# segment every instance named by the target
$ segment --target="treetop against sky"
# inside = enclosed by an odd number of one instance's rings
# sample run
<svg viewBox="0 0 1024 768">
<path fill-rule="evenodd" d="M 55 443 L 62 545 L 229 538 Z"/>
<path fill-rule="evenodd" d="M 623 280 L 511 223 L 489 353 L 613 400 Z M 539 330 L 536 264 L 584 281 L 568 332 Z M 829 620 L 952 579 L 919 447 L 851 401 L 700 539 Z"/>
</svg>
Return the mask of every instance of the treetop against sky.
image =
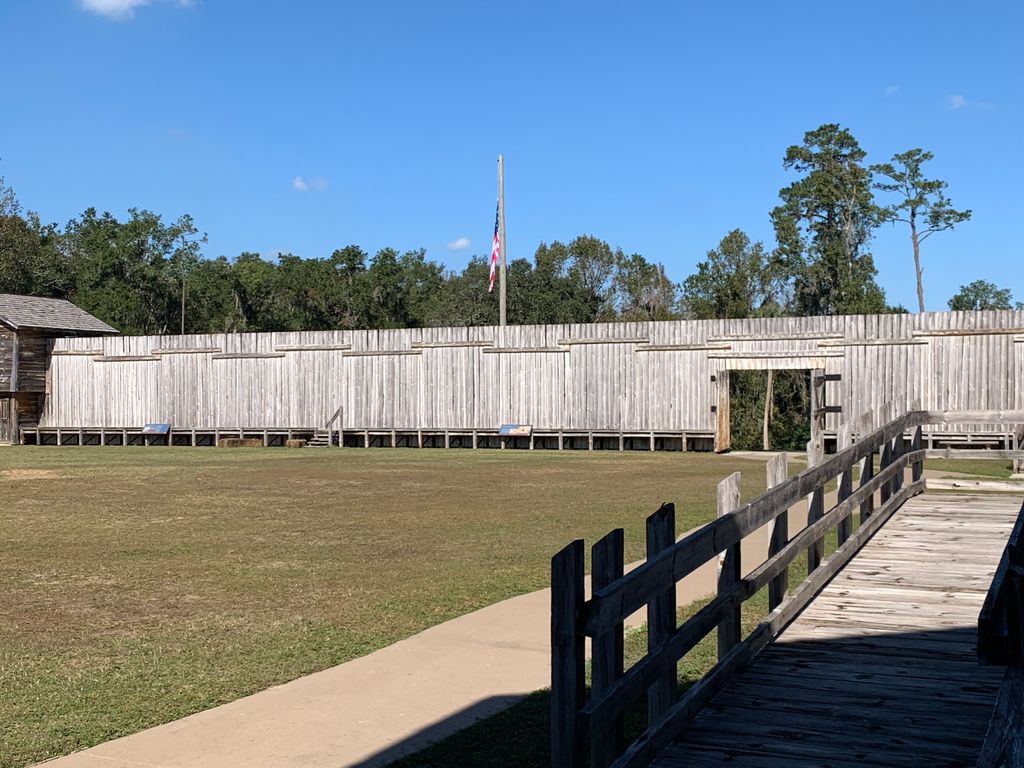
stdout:
<svg viewBox="0 0 1024 768">
<path fill-rule="evenodd" d="M 927 242 L 921 252 L 927 309 L 940 309 L 962 284 L 985 278 L 1024 296 L 1016 229 L 1024 162 L 1020 147 L 1023 8 L 1015 3 L 746 4 L 524 2 L 491 7 L 469 2 L 298 3 L 197 0 L 8 0 L 0 8 L 8 73 L 0 120 L 0 174 L 45 221 L 65 222 L 91 206 L 122 216 L 132 207 L 159 212 L 169 220 L 187 212 L 209 236 L 205 256 L 287 252 L 324 257 L 345 244 L 418 249 L 460 271 L 472 254 L 487 254 L 494 217 L 496 154 L 505 153 L 509 257 L 531 257 L 539 244 L 587 233 L 665 265 L 668 278 L 681 282 L 727 233 L 737 228 L 772 247 L 775 235 L 770 213 L 795 175 L 782 167 L 785 149 L 825 122 L 840 124 L 855 136 L 870 166 L 917 147 L 935 154 L 925 170 L 945 182 L 954 205 L 973 211 L 971 220 Z M 907 229 L 887 223 L 868 245 L 889 301 L 916 309 L 915 275 Z"/>
</svg>

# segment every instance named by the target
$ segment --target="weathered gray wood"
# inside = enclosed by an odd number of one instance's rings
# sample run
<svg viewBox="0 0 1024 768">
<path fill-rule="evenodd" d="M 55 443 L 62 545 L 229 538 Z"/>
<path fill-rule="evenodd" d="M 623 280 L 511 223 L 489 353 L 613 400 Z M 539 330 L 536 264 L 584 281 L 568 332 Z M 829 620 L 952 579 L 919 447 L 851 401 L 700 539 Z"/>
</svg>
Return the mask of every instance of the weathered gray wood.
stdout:
<svg viewBox="0 0 1024 768">
<path fill-rule="evenodd" d="M 676 627 L 676 586 L 674 582 L 652 595 L 648 605 L 648 652 L 656 648 L 674 632 Z M 653 559 L 675 543 L 675 513 L 674 504 L 665 504 L 646 520 L 646 551 L 648 560 Z M 669 708 L 675 699 L 676 675 L 674 669 L 665 672 L 648 687 L 648 719 L 652 724 Z"/>
<path fill-rule="evenodd" d="M 874 598 L 865 594 L 859 575 L 845 568 L 741 677 L 735 677 L 715 698 L 715 707 L 687 728 L 684 723 L 698 708 L 686 711 L 686 696 L 680 701 L 667 733 L 648 733 L 630 754 L 648 759 L 668 747 L 652 764 L 658 768 L 725 765 L 803 768 L 870 766 L 974 765 L 995 699 L 999 677 L 972 664 L 974 636 L 961 619 L 943 620 L 942 608 L 951 602 L 965 605 L 959 616 L 970 616 L 980 603 L 981 595 L 961 588 L 957 580 L 948 581 L 943 594 L 928 605 L 914 602 L 922 590 L 921 573 L 896 559 L 887 559 L 885 594 L 892 594 L 894 620 L 915 608 L 913 630 L 900 632 L 895 626 L 872 627 L 865 613 L 850 610 L 850 594 L 869 606 Z M 1012 514 L 1003 500 L 921 497 L 909 503 L 878 532 L 879 517 L 891 514 L 915 483 L 909 483 L 868 521 L 869 531 L 858 530 L 847 546 L 861 536 L 872 541 L 850 562 L 854 564 L 892 543 L 898 546 L 924 522 L 937 528 L 928 538 L 917 537 L 917 550 L 930 566 L 925 573 L 936 573 L 957 565 L 984 571 L 998 545 L 991 537 L 978 537 L 988 549 L 965 553 L 957 540 L 943 533 L 952 523 L 970 525 L 974 509 L 980 502 L 1005 529 Z M 831 558 L 812 577 L 807 590 L 821 589 Z M 1019 714 L 1002 720 L 1021 727 L 1024 721 Z M 641 766 L 645 760 L 623 761 L 616 765 Z M 673 729 L 680 735 L 677 744 L 668 744 Z"/>
<path fill-rule="evenodd" d="M 580 609 L 584 601 L 584 544 L 582 540 L 575 540 L 552 558 L 552 615 L 551 638 L 552 661 L 551 710 L 551 750 L 553 766 L 566 766 L 580 768 L 584 765 L 584 744 L 577 726 L 577 713 L 583 705 L 585 693 L 585 671 L 584 636 L 578 631 L 577 624 Z"/>
<path fill-rule="evenodd" d="M 719 567 L 717 587 L 719 596 L 729 593 L 742 577 L 741 552 L 741 542 L 737 542 L 719 555 Z M 741 635 L 741 607 L 737 605 L 728 612 L 718 626 L 717 637 L 718 658 L 721 662 L 738 643 Z M 721 518 L 734 512 L 740 505 L 740 473 L 736 472 L 721 481 L 717 487 L 717 517 Z"/>
<path fill-rule="evenodd" d="M 864 458 L 861 463 L 860 484 L 862 488 L 871 482 L 875 474 L 874 461 L 875 463 L 875 454 L 873 453 Z M 865 498 L 860 507 L 860 513 L 859 524 L 863 525 L 866 520 L 870 517 L 874 510 L 874 495 L 872 494 Z"/>
<path fill-rule="evenodd" d="M 591 635 L 606 629 L 645 605 L 649 594 L 671 579 L 677 582 L 730 546 L 777 517 L 780 513 L 839 474 L 846 465 L 859 461 L 904 429 L 908 418 L 901 417 L 879 429 L 844 451 L 833 456 L 775 487 L 743 506 L 734 514 L 703 527 L 683 538 L 667 551 L 637 567 L 609 586 L 595 592 L 586 612 L 586 632 Z"/>
<path fill-rule="evenodd" d="M 588 733 L 597 732 L 612 718 L 622 714 L 625 708 L 668 670 L 674 671 L 676 662 L 714 628 L 728 612 L 769 583 L 843 515 L 848 514 L 860 503 L 862 496 L 890 479 L 897 466 L 893 465 L 875 478 L 873 487 L 858 489 L 847 501 L 831 510 L 813 525 L 801 530 L 773 557 L 749 573 L 727 593 L 722 594 L 701 609 L 639 662 L 632 667 L 602 696 L 593 696 L 584 710 L 584 716 L 589 719 Z M 920 483 L 906 487 L 867 524 L 858 529 L 848 542 L 829 559 L 828 564 L 813 575 L 810 584 L 820 586 L 828 576 L 849 559 L 859 546 L 870 537 L 906 499 L 922 490 Z M 798 591 L 784 604 L 788 606 L 800 596 L 809 600 L 815 589 Z"/>
<path fill-rule="evenodd" d="M 769 559 L 780 552 L 789 540 L 789 519 L 788 509 L 780 512 L 771 524 L 772 528 L 769 537 L 769 546 L 768 555 Z M 788 458 L 786 453 L 779 453 L 770 458 L 767 465 L 767 488 L 770 489 L 784 482 L 788 477 Z M 789 570 L 787 566 L 780 574 L 769 583 L 769 610 L 774 610 L 784 599 L 788 589 L 789 575 Z"/>
<path fill-rule="evenodd" d="M 1024 459 L 1024 451 L 1001 450 L 993 449 L 951 449 L 928 449 L 926 455 L 927 459 L 947 459 L 972 460 L 976 459 L 1006 461 Z"/>
<path fill-rule="evenodd" d="M 594 637 L 592 641 L 592 695 L 600 695 L 623 675 L 624 647 L 623 624 L 618 624 L 607 632 Z M 624 562 L 624 529 L 615 529 L 592 546 L 592 587 L 597 590 L 623 576 Z M 606 768 L 621 751 L 623 744 L 623 720 L 619 717 L 611 720 L 601 732 L 592 734 L 590 739 L 591 753 L 591 768 Z"/>
<path fill-rule="evenodd" d="M 921 450 L 923 446 L 923 427 L 919 425 L 914 429 L 912 441 L 911 450 L 916 452 Z M 912 464 L 912 481 L 916 482 L 922 479 L 923 475 L 924 465 L 923 460 Z"/>
<path fill-rule="evenodd" d="M 824 361 L 827 373 L 843 377 L 826 385 L 827 403 L 855 415 L 892 400 L 904 411 L 918 398 L 944 422 L 950 411 L 974 411 L 973 420 L 947 422 L 936 431 L 1002 435 L 1006 428 L 993 412 L 1024 408 L 1024 365 L 1012 330 L 1024 322 L 1022 311 L 970 313 L 938 313 L 900 318 L 885 316 L 793 318 L 513 327 L 497 328 L 449 328 L 131 337 L 102 339 L 57 339 L 53 356 L 40 356 L 49 364 L 51 388 L 39 420 L 42 427 L 97 428 L 146 423 L 156 412 L 179 428 L 317 428 L 341 404 L 346 405 L 347 429 L 493 429 L 506 422 L 531 423 L 537 429 L 678 434 L 684 432 L 705 438 L 714 434 L 716 394 L 710 376 L 729 367 L 775 369 Z M 914 331 L 993 330 L 991 335 L 921 337 L 906 345 Z M 157 350 L 161 360 L 122 360 L 116 365 L 94 363 L 89 355 L 109 357 L 146 356 Z M 212 359 L 212 354 L 185 350 L 217 349 L 239 357 Z M 829 431 L 839 428 L 840 415 L 826 414 Z M 716 345 L 708 340 L 722 337 L 737 339 Z M 501 344 L 500 351 L 485 352 L 488 344 Z M 649 338 L 650 344 L 615 341 Z"/>
<path fill-rule="evenodd" d="M 1024 667 L 1024 506 L 1023 504 L 1004 548 L 993 579 L 988 589 L 978 620 L 978 656 L 981 663 L 1017 667 Z"/>
<path fill-rule="evenodd" d="M 892 440 L 885 442 L 882 447 L 879 467 L 882 471 L 889 466 L 894 461 Z M 892 494 L 892 482 L 887 482 L 881 486 L 880 493 L 880 499 L 882 504 L 886 503 Z"/>
<path fill-rule="evenodd" d="M 1024 668 L 1016 667 L 1007 669 L 999 691 L 995 709 L 992 716 L 982 749 L 976 764 L 976 768 L 1024 768 Z"/>
<path fill-rule="evenodd" d="M 721 452 L 730 450 L 731 446 L 730 403 L 730 379 L 729 370 L 725 368 L 720 368 L 715 375 L 716 398 L 715 411 L 715 436 L 714 451 Z"/>
<path fill-rule="evenodd" d="M 824 483 L 811 490 L 808 500 L 807 524 L 811 525 L 823 516 L 824 510 L 824 498 L 825 494 Z M 824 538 L 814 541 L 808 549 L 807 558 L 807 569 L 809 573 L 815 570 L 820 564 L 823 558 L 824 548 Z M 823 443 L 819 436 L 818 440 L 812 439 L 807 446 L 807 468 L 812 468 L 821 464 L 824 456 Z"/>
<path fill-rule="evenodd" d="M 838 502 L 843 502 L 851 496 L 853 491 L 853 464 L 849 464 L 841 474 L 839 479 L 837 495 Z M 848 539 L 852 532 L 852 512 L 851 515 L 842 518 L 837 527 L 837 542 L 840 546 Z M 849 424 L 845 424 L 840 428 L 837 438 L 837 450 L 842 451 L 849 447 L 851 443 L 851 429 Z"/>
<path fill-rule="evenodd" d="M 797 587 L 792 598 L 781 605 L 740 644 L 735 647 L 728 658 L 719 663 L 714 669 L 686 692 L 683 697 L 656 722 L 613 763 L 613 768 L 640 768 L 649 764 L 656 755 L 673 741 L 697 712 L 741 671 L 760 650 L 807 605 L 814 596 L 878 529 L 907 498 L 920 490 L 918 485 L 912 484 L 904 487 L 888 506 L 882 508 L 865 527 L 860 529 L 819 568 Z"/>
</svg>

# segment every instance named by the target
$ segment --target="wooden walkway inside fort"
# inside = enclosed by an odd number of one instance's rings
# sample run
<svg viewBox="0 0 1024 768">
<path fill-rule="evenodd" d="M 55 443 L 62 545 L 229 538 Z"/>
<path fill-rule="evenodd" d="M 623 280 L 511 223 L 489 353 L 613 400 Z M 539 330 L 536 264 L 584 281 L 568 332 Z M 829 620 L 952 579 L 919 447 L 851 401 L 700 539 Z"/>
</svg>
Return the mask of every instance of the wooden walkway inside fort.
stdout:
<svg viewBox="0 0 1024 768">
<path fill-rule="evenodd" d="M 925 492 L 923 461 L 932 453 L 922 445 L 923 425 L 960 418 L 968 413 L 910 411 L 872 432 L 840 434 L 840 452 L 825 460 L 816 445 L 809 446 L 809 468 L 789 478 L 784 454 L 769 460 L 766 492 L 741 506 L 738 472 L 719 483 L 717 520 L 676 540 L 673 504 L 666 504 L 647 520 L 647 561 L 624 574 L 622 530 L 611 531 L 591 549 L 592 594 L 587 600 L 584 583 L 584 541 L 576 540 L 552 559 L 552 765 L 556 768 L 710 768 L 717 765 L 768 768 L 939 767 L 1024 768 L 1024 496 Z M 679 618 L 675 584 L 714 559 L 720 564 L 717 595 Z M 678 663 L 708 635 L 717 637 L 718 662 L 706 675 L 681 688 Z M 647 654 L 629 668 L 624 668 L 622 619 L 647 606 Z M 767 612 L 752 630 L 743 624 L 742 604 L 767 591 Z M 768 528 L 769 550 L 744 563 L 757 550 L 740 546 L 752 533 Z M 993 423 L 1022 423 L 1023 412 L 969 413 Z M 584 652 L 587 638 L 593 643 L 589 693 Z M 992 451 L 991 458 L 1021 459 L 1020 451 Z M 632 724 L 640 715 L 647 721 L 641 733 Z M 792 566 L 807 562 L 805 578 Z"/>
<path fill-rule="evenodd" d="M 975 766 L 981 749 L 1003 675 L 1001 667 L 980 667 L 976 655 L 978 615 L 1023 499 L 1012 497 L 928 493 L 908 501 L 788 628 L 754 660 L 750 667 L 723 689 L 653 764 L 661 768 L 706 768 L 729 765 L 753 768 L 879 766 Z"/>
</svg>

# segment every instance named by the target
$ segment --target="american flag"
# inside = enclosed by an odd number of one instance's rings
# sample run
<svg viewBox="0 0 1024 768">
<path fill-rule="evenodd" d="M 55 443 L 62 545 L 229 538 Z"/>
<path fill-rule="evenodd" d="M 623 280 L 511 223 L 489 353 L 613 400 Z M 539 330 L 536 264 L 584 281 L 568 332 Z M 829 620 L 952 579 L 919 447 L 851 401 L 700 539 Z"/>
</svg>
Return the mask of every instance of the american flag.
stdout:
<svg viewBox="0 0 1024 768">
<path fill-rule="evenodd" d="M 500 205 L 496 210 L 496 214 L 493 238 L 492 243 L 492 249 L 490 257 L 489 278 L 489 283 L 488 292 L 492 292 L 494 285 L 500 249 L 499 230 L 499 225 Z"/>
</svg>

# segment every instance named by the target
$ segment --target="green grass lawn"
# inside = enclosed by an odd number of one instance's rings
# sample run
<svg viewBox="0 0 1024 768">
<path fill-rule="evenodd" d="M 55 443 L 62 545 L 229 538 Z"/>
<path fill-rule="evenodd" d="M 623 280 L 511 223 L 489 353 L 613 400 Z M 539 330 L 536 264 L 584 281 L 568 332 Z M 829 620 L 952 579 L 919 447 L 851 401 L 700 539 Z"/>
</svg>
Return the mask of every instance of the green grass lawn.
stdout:
<svg viewBox="0 0 1024 768">
<path fill-rule="evenodd" d="M 643 557 L 643 520 L 664 501 L 675 501 L 680 532 L 714 517 L 715 483 L 734 470 L 744 470 L 744 499 L 763 490 L 764 463 L 706 454 L 487 451 L 114 448 L 21 448 L 0 449 L 0 768 L 16 768 L 173 719 L 359 656 L 455 616 L 547 585 L 550 556 L 575 536 L 594 541 L 614 527 L 626 528 L 627 561 Z"/>
<path fill-rule="evenodd" d="M 925 465 L 926 469 L 947 473 L 960 473 L 982 477 L 1009 478 L 1012 473 L 1012 462 L 987 459 L 964 460 L 960 459 L 942 459 L 940 460 L 926 460 Z"/>
</svg>

